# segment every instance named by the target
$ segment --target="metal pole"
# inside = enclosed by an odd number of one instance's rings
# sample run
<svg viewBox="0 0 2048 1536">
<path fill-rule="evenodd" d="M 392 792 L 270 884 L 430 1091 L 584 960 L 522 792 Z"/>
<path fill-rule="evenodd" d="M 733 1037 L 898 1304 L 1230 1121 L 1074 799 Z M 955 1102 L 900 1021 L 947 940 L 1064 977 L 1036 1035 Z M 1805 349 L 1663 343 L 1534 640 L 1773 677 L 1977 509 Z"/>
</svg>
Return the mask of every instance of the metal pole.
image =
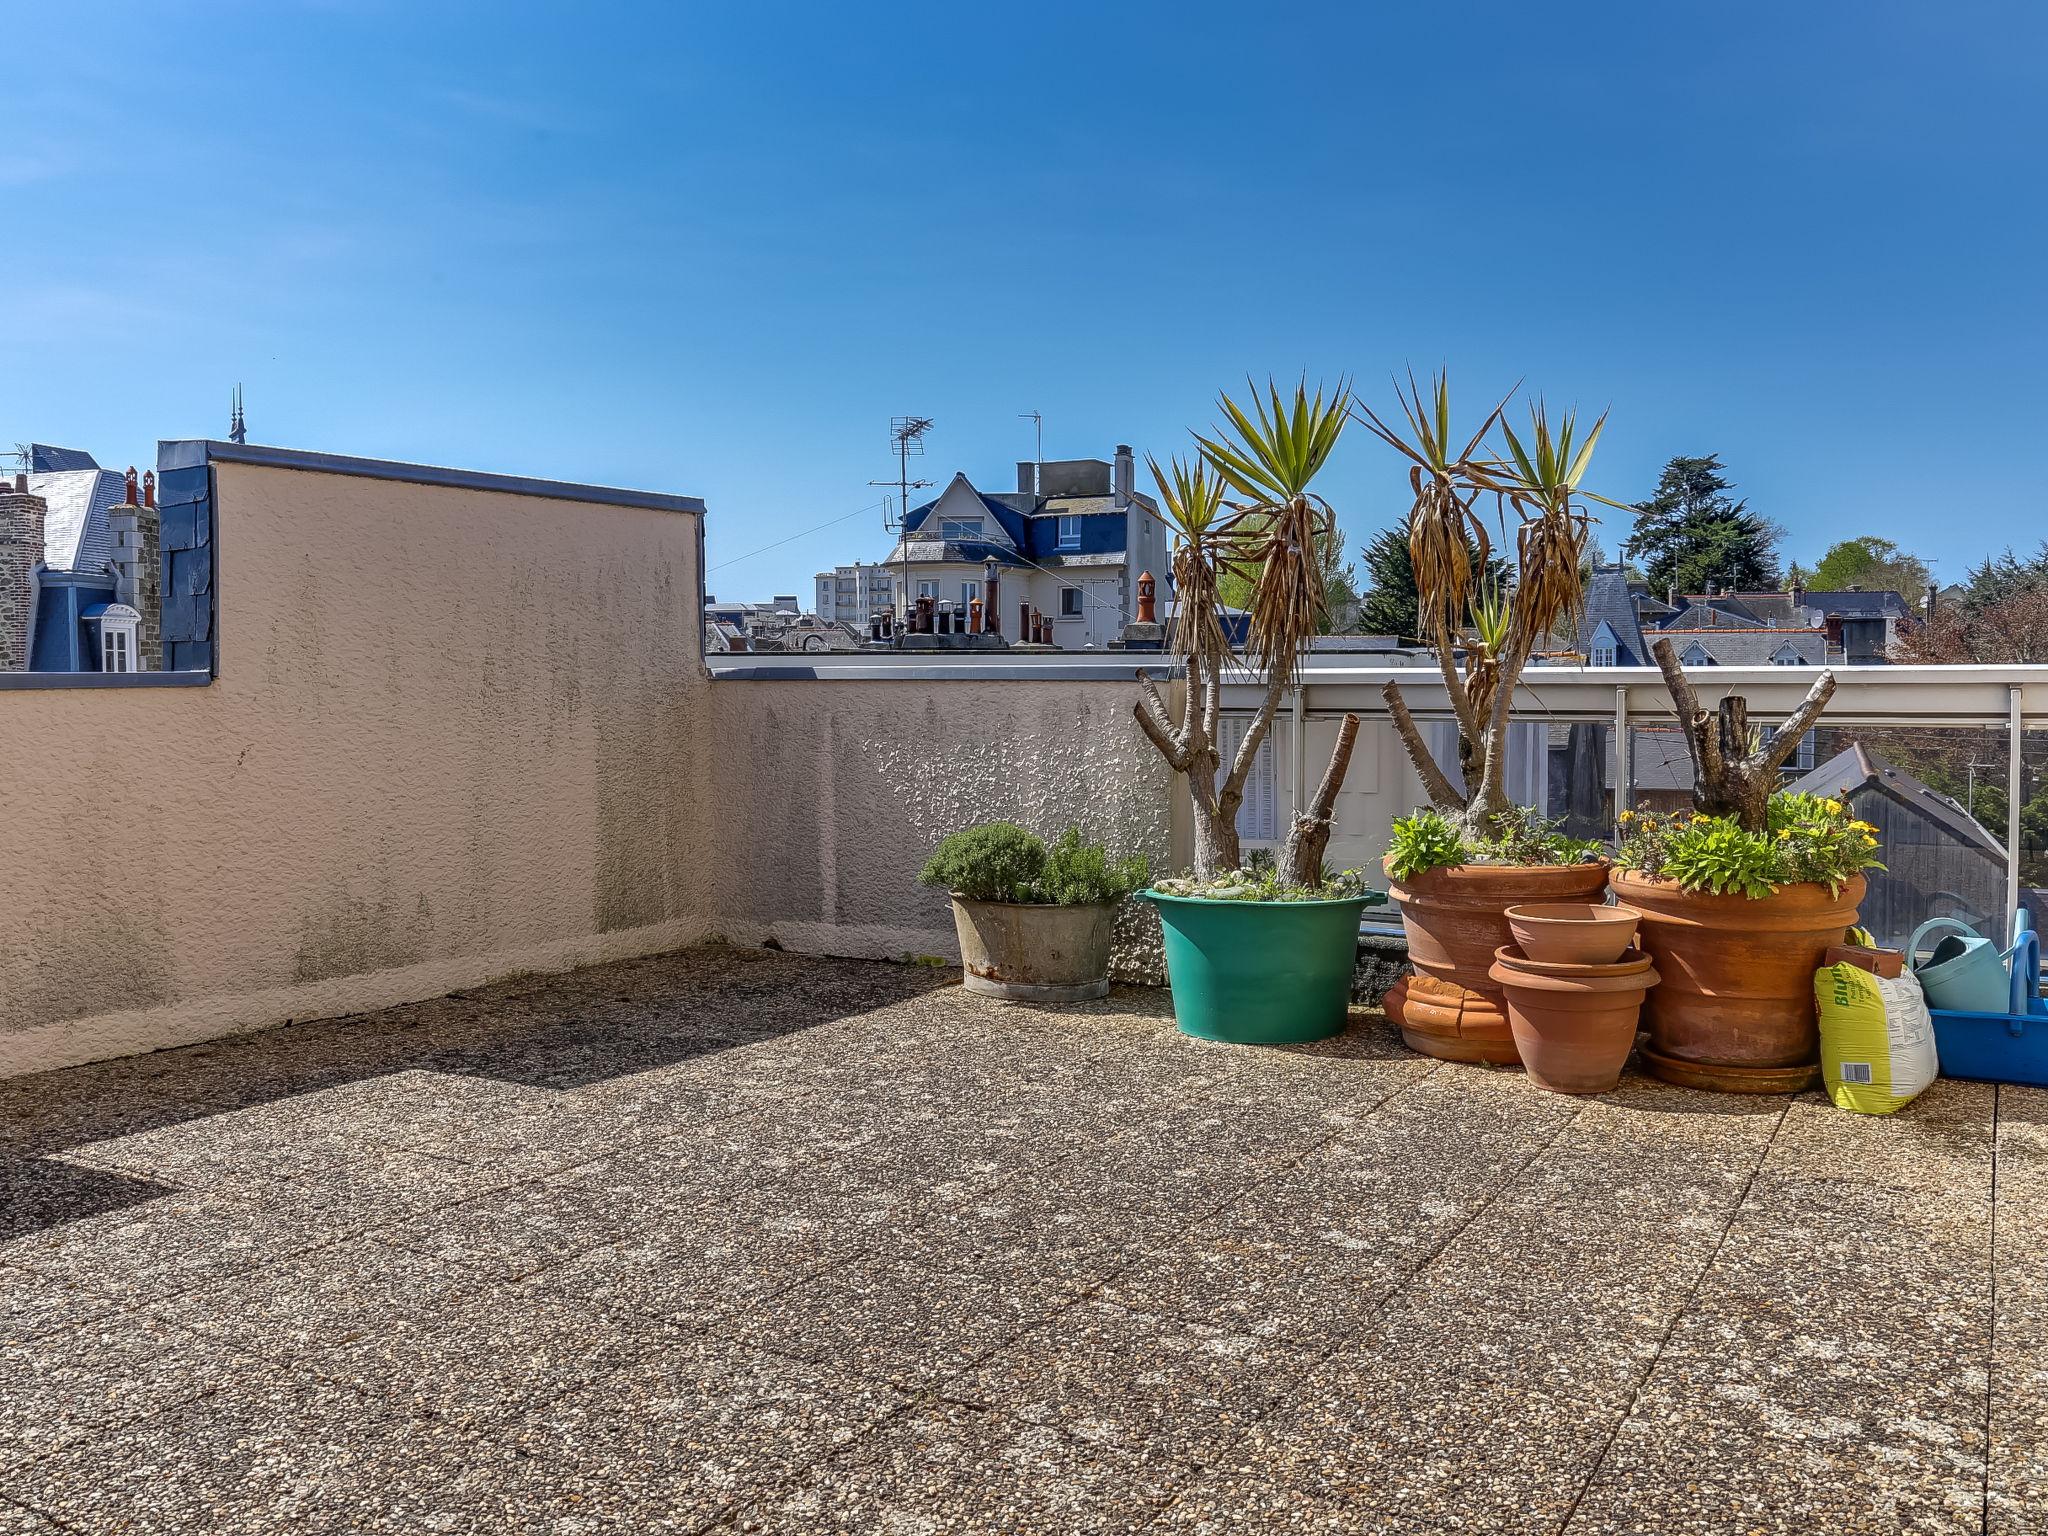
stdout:
<svg viewBox="0 0 2048 1536">
<path fill-rule="evenodd" d="M 2011 934 L 2013 922 L 2019 909 L 2019 882 L 2021 790 L 2023 759 L 2022 688 L 2017 684 L 2008 686 L 2008 717 L 2009 739 L 2007 783 L 2008 796 L 2006 897 L 2007 934 Z"/>
<path fill-rule="evenodd" d="M 1290 791 L 1290 829 L 1294 819 L 1302 815 L 1307 796 L 1305 748 L 1305 688 L 1297 685 L 1291 692 L 1290 749 L 1292 768 Z"/>
<path fill-rule="evenodd" d="M 1629 716 L 1627 687 L 1618 684 L 1614 689 L 1614 732 L 1615 796 L 1614 805 L 1617 835 L 1619 831 L 1620 812 L 1632 809 L 1632 767 L 1629 746 Z"/>
</svg>

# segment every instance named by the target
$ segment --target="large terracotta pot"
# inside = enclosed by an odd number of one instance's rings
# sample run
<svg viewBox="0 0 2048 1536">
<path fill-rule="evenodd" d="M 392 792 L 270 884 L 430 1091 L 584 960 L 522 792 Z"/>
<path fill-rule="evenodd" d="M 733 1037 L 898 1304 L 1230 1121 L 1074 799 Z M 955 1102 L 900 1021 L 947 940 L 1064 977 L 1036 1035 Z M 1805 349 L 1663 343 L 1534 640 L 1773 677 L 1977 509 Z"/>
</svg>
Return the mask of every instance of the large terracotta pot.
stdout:
<svg viewBox="0 0 2048 1536">
<path fill-rule="evenodd" d="M 1827 952 L 1855 922 L 1866 881 L 1857 875 L 1836 895 L 1816 884 L 1790 885 L 1763 899 L 1683 891 L 1676 883 L 1617 870 L 1611 882 L 1617 901 L 1642 915 L 1637 944 L 1650 954 L 1662 979 L 1645 1004 L 1650 1040 L 1644 1058 L 1655 1075 L 1674 1082 L 1729 1091 L 1772 1093 L 1801 1091 L 1818 1078 L 1818 1035 L 1812 978 Z"/>
<path fill-rule="evenodd" d="M 1618 961 L 1603 963 L 1542 962 L 1528 959 L 1513 945 L 1498 950 L 1491 977 L 1504 988 L 1512 1033 L 1529 1077 L 1542 1088 L 1567 1094 L 1597 1094 L 1613 1090 L 1635 1042 L 1644 996 L 1659 980 L 1649 955 L 1631 948 Z"/>
<path fill-rule="evenodd" d="M 1386 996 L 1382 1005 L 1411 1048 L 1440 1059 L 1511 1064 L 1519 1061 L 1500 985 L 1489 975 L 1497 949 L 1512 942 L 1505 909 L 1525 903 L 1591 902 L 1601 899 L 1609 880 L 1606 862 L 1551 866 L 1468 866 L 1430 871 L 1403 882 L 1388 873 L 1390 896 L 1401 914 L 1415 976 L 1403 978 Z"/>
</svg>

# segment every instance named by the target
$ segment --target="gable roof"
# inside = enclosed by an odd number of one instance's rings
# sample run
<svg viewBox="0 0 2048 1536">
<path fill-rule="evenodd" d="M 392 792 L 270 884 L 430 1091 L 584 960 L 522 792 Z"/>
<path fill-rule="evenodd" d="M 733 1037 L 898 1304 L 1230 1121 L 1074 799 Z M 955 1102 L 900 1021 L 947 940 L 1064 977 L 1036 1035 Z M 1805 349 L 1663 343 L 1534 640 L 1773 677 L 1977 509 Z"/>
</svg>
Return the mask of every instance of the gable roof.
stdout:
<svg viewBox="0 0 2048 1536">
<path fill-rule="evenodd" d="M 1659 631 L 1661 637 L 1670 636 L 1682 659 L 1695 643 L 1717 665 L 1768 665 L 1779 651 L 1790 645 L 1809 665 L 1825 664 L 1826 633 L 1818 629 L 1791 629 L 1723 624 L 1716 626 Z"/>
<path fill-rule="evenodd" d="M 1664 630 L 1690 630 L 1706 628 L 1721 628 L 1728 629 L 1765 627 L 1763 620 L 1736 605 L 1725 605 L 1718 599 L 1710 603 L 1704 600 L 1693 600 L 1682 610 L 1670 615 L 1655 627 Z"/>
<path fill-rule="evenodd" d="M 1803 594 L 1803 604 L 1824 613 L 1860 617 L 1914 617 L 1914 609 L 1898 592 L 1887 589 L 1880 591 L 1849 590 L 1809 591 Z"/>
<path fill-rule="evenodd" d="M 1966 844 L 1980 848 L 2003 862 L 2005 849 L 1963 806 L 1869 751 L 1860 741 L 1852 741 L 1844 750 L 1786 787 L 1791 790 L 1839 799 L 1869 785 L 1875 787 Z"/>
<path fill-rule="evenodd" d="M 1590 654 L 1590 640 L 1602 623 L 1615 638 L 1617 650 L 1616 665 L 1645 665 L 1650 660 L 1637 614 L 1637 599 L 1623 571 L 1619 567 L 1596 570 L 1588 586 L 1582 615 L 1579 648 L 1582 654 Z"/>
</svg>

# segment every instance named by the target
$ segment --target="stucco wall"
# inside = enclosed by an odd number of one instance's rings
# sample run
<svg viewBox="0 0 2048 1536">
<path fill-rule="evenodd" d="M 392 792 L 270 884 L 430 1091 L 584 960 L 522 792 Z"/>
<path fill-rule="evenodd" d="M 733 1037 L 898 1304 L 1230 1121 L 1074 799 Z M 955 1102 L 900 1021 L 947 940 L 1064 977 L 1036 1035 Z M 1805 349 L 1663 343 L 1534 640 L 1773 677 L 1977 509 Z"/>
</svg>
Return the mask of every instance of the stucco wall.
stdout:
<svg viewBox="0 0 2048 1536">
<path fill-rule="evenodd" d="M 1161 870 L 1172 865 L 1168 772 L 1131 717 L 1137 687 L 1130 681 L 719 681 L 712 686 L 717 745 L 707 795 L 720 805 L 718 924 L 727 936 L 746 943 L 771 938 L 791 949 L 857 957 L 958 956 L 944 893 L 917 886 L 914 877 L 935 844 L 948 832 L 988 819 L 1012 819 L 1050 838 L 1071 823 L 1122 852 L 1144 852 Z M 1123 975 L 1150 975 L 1142 908 L 1126 926 L 1119 959 Z"/>
<path fill-rule="evenodd" d="M 217 466 L 220 677 L 210 688 L 0 691 L 0 1075 L 189 1041 L 290 1018 L 340 1014 L 446 991 L 487 977 L 674 947 L 704 932 L 710 840 L 693 786 L 710 685 L 700 672 L 697 631 L 699 519 L 693 514 L 238 464 Z"/>
</svg>

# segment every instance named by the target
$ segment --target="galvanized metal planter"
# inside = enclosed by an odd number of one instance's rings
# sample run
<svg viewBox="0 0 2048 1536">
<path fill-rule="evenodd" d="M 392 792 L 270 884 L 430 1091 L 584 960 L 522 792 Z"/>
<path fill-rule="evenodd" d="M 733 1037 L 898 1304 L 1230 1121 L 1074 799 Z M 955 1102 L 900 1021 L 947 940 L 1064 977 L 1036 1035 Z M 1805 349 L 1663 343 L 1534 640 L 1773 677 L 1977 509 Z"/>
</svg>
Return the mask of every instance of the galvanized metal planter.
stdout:
<svg viewBox="0 0 2048 1536">
<path fill-rule="evenodd" d="M 1060 905 L 972 901 L 956 894 L 951 899 L 963 964 L 963 984 L 968 991 L 1016 1001 L 1071 1002 L 1106 997 L 1113 930 L 1118 903 Z"/>
</svg>

